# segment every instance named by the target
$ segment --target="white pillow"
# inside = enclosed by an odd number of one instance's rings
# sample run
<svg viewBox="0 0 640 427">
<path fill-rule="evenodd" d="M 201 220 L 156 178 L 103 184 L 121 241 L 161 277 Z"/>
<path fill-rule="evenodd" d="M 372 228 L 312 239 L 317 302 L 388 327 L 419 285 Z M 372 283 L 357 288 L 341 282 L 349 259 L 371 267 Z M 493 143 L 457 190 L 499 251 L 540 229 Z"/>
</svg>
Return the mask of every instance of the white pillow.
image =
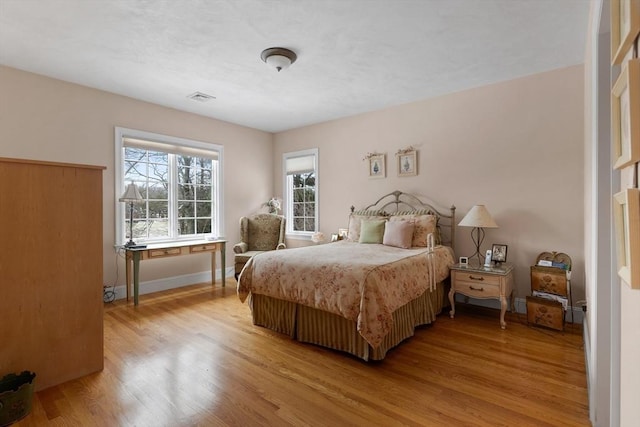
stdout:
<svg viewBox="0 0 640 427">
<path fill-rule="evenodd" d="M 415 226 L 413 221 L 386 221 L 383 239 L 383 244 L 385 245 L 403 248 L 411 248 L 413 239 L 414 228 Z"/>
</svg>

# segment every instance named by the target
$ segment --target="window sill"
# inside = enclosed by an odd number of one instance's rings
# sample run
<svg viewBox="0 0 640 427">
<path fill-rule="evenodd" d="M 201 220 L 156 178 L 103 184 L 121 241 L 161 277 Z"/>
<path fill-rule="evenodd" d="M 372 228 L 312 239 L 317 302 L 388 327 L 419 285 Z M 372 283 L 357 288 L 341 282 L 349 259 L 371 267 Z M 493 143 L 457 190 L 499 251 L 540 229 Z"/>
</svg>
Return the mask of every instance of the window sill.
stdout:
<svg viewBox="0 0 640 427">
<path fill-rule="evenodd" d="M 285 237 L 287 239 L 296 240 L 307 241 L 311 241 L 311 237 L 312 235 L 311 233 L 309 234 L 286 234 Z"/>
<path fill-rule="evenodd" d="M 135 240 L 136 244 L 143 245 L 170 245 L 174 244 L 178 245 L 183 242 L 202 241 L 208 241 L 225 240 L 225 237 L 216 237 L 210 234 L 195 236 L 193 236 L 170 239 L 148 240 Z M 122 243 L 113 245 L 115 249 L 124 248 L 126 241 Z"/>
</svg>

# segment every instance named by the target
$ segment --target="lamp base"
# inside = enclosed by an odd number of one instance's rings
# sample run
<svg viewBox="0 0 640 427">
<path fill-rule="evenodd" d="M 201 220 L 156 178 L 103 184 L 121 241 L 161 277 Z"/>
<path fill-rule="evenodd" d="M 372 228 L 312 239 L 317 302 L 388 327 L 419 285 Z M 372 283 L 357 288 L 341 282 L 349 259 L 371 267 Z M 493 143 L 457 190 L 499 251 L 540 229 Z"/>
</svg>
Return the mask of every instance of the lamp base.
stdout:
<svg viewBox="0 0 640 427">
<path fill-rule="evenodd" d="M 475 247 L 475 251 L 472 255 L 468 257 L 470 260 L 477 257 L 479 267 L 483 265 L 485 260 L 485 256 L 480 252 L 485 233 L 482 227 L 474 227 L 471 232 L 471 237 Z"/>
<path fill-rule="evenodd" d="M 144 244 L 136 244 L 135 242 L 129 241 L 131 242 L 126 242 L 128 243 L 124 245 L 124 248 L 128 250 L 137 249 L 146 249 L 148 245 Z"/>
</svg>

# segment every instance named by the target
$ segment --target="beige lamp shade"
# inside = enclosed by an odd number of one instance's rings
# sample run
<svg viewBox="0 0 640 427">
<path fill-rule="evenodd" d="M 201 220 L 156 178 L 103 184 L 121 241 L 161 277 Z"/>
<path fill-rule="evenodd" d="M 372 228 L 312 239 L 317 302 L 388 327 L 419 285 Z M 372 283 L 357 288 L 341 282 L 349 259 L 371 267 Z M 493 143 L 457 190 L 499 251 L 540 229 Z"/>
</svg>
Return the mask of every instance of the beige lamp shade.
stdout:
<svg viewBox="0 0 640 427">
<path fill-rule="evenodd" d="M 475 205 L 465 216 L 458 225 L 467 227 L 488 228 L 498 228 L 498 226 L 493 219 L 488 211 L 484 205 Z"/>
<path fill-rule="evenodd" d="M 120 198 L 119 201 L 122 202 L 135 202 L 143 199 L 143 198 L 134 183 L 130 183 L 127 187 L 124 193 Z"/>
</svg>

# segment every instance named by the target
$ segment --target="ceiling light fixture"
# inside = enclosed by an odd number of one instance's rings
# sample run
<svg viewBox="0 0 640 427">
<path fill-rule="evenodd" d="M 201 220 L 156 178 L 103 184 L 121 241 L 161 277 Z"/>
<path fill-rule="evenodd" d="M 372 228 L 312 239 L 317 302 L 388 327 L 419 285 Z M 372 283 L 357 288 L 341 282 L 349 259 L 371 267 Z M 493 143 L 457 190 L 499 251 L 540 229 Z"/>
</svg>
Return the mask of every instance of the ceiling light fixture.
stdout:
<svg viewBox="0 0 640 427">
<path fill-rule="evenodd" d="M 261 54 L 261 59 L 267 64 L 274 68 L 279 72 L 284 69 L 286 69 L 292 64 L 296 61 L 297 57 L 296 53 L 288 49 L 279 47 L 274 47 L 263 50 Z"/>
</svg>

